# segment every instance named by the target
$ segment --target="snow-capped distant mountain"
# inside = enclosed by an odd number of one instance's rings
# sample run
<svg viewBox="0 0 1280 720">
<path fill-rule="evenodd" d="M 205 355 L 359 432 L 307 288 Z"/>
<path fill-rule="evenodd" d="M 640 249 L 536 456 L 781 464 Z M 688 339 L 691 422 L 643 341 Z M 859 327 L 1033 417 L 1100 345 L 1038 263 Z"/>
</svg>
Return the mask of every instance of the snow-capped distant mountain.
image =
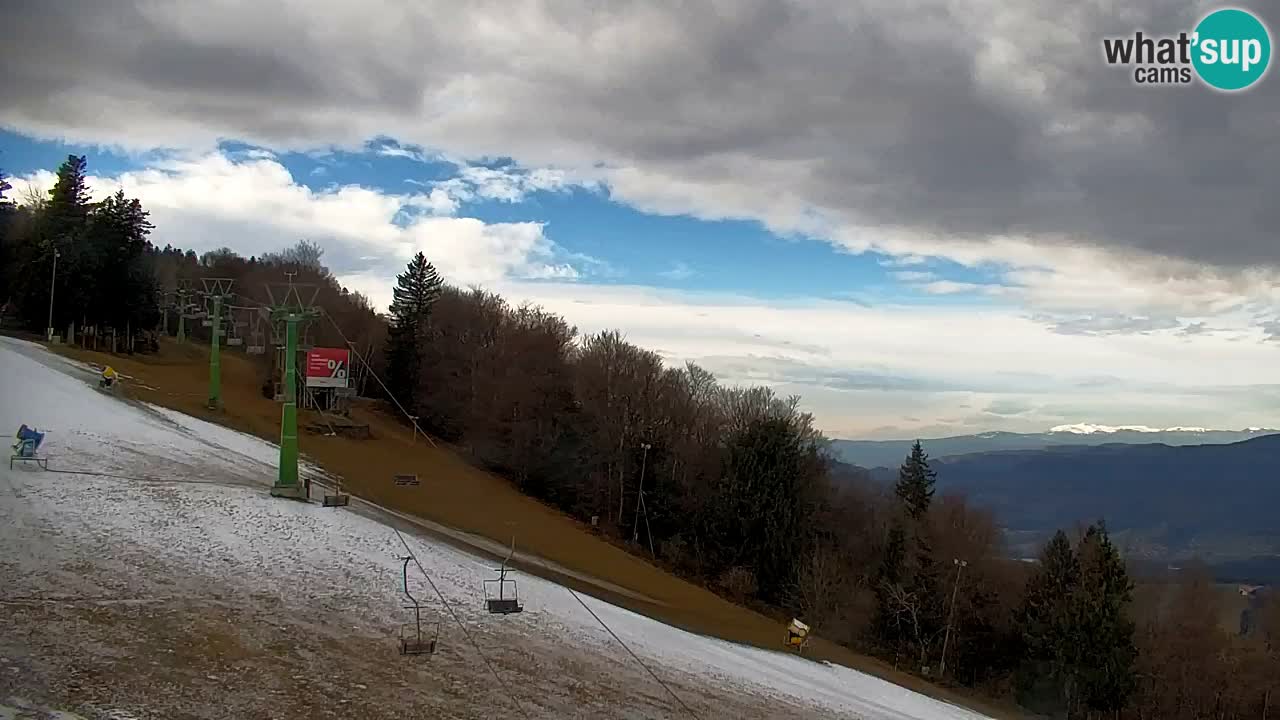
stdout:
<svg viewBox="0 0 1280 720">
<path fill-rule="evenodd" d="M 1277 429 L 1252 427 L 1241 430 L 1216 430 L 1199 427 L 1177 426 L 1163 429 L 1140 425 L 1111 426 L 1088 423 L 1058 425 L 1043 433 L 984 432 L 979 434 L 922 440 L 931 457 L 940 458 L 971 453 L 1008 450 L 1033 450 L 1065 445 L 1140 444 L 1158 443 L 1174 446 L 1234 443 L 1260 436 L 1280 433 Z M 908 453 L 913 440 L 832 440 L 832 448 L 842 461 L 868 468 L 898 466 Z"/>
<path fill-rule="evenodd" d="M 1140 425 L 1112 426 L 1098 425 L 1087 423 L 1072 424 L 1056 426 L 1050 429 L 1048 433 L 1061 433 L 1084 434 L 1127 432 L 1152 433 L 1172 432 L 1193 433 L 1202 433 L 1215 432 L 1207 428 L 1199 427 L 1189 427 L 1177 426 L 1163 429 Z M 1248 428 L 1243 432 L 1259 431 L 1263 428 Z"/>
</svg>

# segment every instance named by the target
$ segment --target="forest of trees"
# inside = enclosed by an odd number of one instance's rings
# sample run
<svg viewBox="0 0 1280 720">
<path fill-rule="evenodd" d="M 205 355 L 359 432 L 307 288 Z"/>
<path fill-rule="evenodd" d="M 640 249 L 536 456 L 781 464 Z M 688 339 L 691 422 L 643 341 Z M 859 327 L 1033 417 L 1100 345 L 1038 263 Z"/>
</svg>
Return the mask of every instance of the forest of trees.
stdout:
<svg viewBox="0 0 1280 720">
<path fill-rule="evenodd" d="M 52 253 L 59 252 L 53 326 L 61 332 L 71 324 L 151 339 L 174 327 L 159 329 L 181 283 L 209 277 L 235 278 L 237 290 L 265 302 L 258 288 L 289 273 L 320 288 L 319 303 L 424 429 L 532 495 L 597 528 L 618 543 L 726 596 L 781 618 L 800 616 L 822 636 L 936 681 L 963 685 L 1049 715 L 1077 717 L 1266 719 L 1280 681 L 1280 601 L 1267 601 L 1248 635 L 1233 631 L 1221 621 L 1223 597 L 1204 571 L 1194 568 L 1160 578 L 1132 577 L 1102 522 L 1058 533 L 1033 563 L 1006 557 L 997 518 L 957 496 L 938 495 L 926 448 L 916 443 L 892 487 L 875 484 L 863 470 L 836 462 L 799 399 L 778 397 L 767 387 L 726 387 L 697 364 L 669 366 L 655 353 L 630 344 L 616 331 L 581 335 L 562 318 L 535 306 L 514 306 L 485 289 L 454 287 L 419 253 L 398 276 L 389 315 L 377 315 L 366 298 L 343 289 L 324 266 L 320 246 L 305 241 L 284 252 L 246 259 L 227 249 L 203 254 L 150 244 L 152 229 L 142 205 L 120 193 L 95 203 L 85 190 L 83 157 L 65 162 L 49 197 L 6 201 L 0 209 L 0 296 L 29 331 L 42 332 L 47 325 Z M 317 344 L 342 344 L 334 329 L 316 323 Z"/>
</svg>

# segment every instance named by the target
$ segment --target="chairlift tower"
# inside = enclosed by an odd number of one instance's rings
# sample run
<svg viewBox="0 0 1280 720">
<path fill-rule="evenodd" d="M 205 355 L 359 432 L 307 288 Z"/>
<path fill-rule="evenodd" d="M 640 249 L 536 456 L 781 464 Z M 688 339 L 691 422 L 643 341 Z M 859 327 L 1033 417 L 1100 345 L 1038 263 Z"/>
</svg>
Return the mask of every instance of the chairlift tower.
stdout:
<svg viewBox="0 0 1280 720">
<path fill-rule="evenodd" d="M 193 317 L 192 310 L 193 305 L 191 299 L 194 294 L 191 280 L 179 279 L 177 292 L 179 320 L 176 338 L 179 344 L 186 344 L 186 319 Z"/>
<path fill-rule="evenodd" d="M 204 289 L 201 295 L 205 299 L 206 311 L 212 316 L 210 354 L 209 389 L 207 408 L 211 410 L 221 410 L 223 406 L 221 395 L 220 351 L 221 315 L 224 300 L 230 300 L 233 296 L 231 290 L 235 280 L 227 278 L 201 278 Z"/>
<path fill-rule="evenodd" d="M 271 490 L 271 496 L 307 500 L 307 489 L 299 483 L 298 470 L 297 401 L 297 359 L 299 323 L 313 321 L 320 316 L 321 310 L 313 304 L 318 288 L 305 304 L 295 285 L 291 281 L 280 301 L 276 302 L 277 294 L 269 283 L 266 289 L 273 302 L 271 316 L 273 324 L 284 326 L 285 363 L 284 400 L 282 409 L 279 464 L 277 479 Z"/>
</svg>

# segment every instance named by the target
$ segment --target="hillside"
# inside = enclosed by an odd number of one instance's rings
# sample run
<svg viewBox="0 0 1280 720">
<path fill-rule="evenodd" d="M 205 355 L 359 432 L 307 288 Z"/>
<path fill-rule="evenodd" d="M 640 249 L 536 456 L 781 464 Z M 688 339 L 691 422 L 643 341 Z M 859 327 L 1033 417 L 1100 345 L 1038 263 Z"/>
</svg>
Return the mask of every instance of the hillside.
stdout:
<svg viewBox="0 0 1280 720">
<path fill-rule="evenodd" d="M 1273 429 L 1253 428 L 1239 431 L 1178 428 L 1161 430 L 1147 429 L 1140 430 L 1080 425 L 1058 428 L 1042 433 L 991 432 L 923 440 L 931 456 L 938 459 L 971 453 L 1017 450 L 1036 450 L 1060 446 L 1094 446 L 1106 444 L 1148 444 L 1157 443 L 1174 446 L 1232 443 L 1279 432 Z M 896 467 L 909 452 L 913 440 L 855 440 L 837 439 L 831 441 L 832 450 L 843 461 L 864 467 Z"/>
<path fill-rule="evenodd" d="M 1 425 L 33 424 L 44 430 L 47 467 L 0 465 L 0 577 L 0 658 L 0 717 L 135 720 L 154 718 L 312 718 L 356 715 L 379 720 L 415 717 L 556 719 L 569 717 L 730 718 L 745 720 L 891 717 L 903 720 L 985 720 L 970 711 L 933 700 L 856 671 L 683 632 L 588 594 L 572 594 L 556 583 L 516 573 L 523 612 L 500 617 L 486 612 L 482 587 L 493 571 L 491 559 L 453 547 L 392 513 L 358 499 L 342 511 L 268 495 L 277 451 L 271 443 L 173 411 L 94 390 L 96 372 L 27 344 L 0 337 Z M 420 599 L 428 637 L 439 640 L 431 655 L 397 656 L 399 629 L 415 615 L 406 605 L 405 585 Z M 638 661 L 661 673 L 672 692 L 664 694 Z M 305 475 L 321 479 L 316 468 L 303 466 Z M 30 702 L 52 709 L 36 713 Z"/>
<path fill-rule="evenodd" d="M 770 649 L 778 649 L 785 618 L 770 618 L 730 603 L 709 591 L 678 578 L 593 534 L 588 527 L 518 492 L 507 480 L 477 469 L 447 446 L 434 447 L 382 412 L 374 403 L 359 406 L 352 414 L 371 425 L 372 440 L 359 440 L 302 433 L 299 444 L 303 454 L 326 471 L 343 477 L 347 489 L 359 497 L 504 544 L 515 534 L 518 548 L 566 571 L 561 573 L 541 562 L 523 564 L 522 569 L 602 597 L 639 613 L 693 632 Z M 261 396 L 257 369 L 241 354 L 225 352 L 222 359 L 224 412 L 214 414 L 204 408 L 207 386 L 207 355 L 202 347 L 164 341 L 158 356 L 120 357 L 59 346 L 59 352 L 93 364 L 110 363 L 130 379 L 126 385 L 131 396 L 274 441 L 278 438 L 280 405 Z M 856 654 L 834 644 L 818 641 L 805 656 L 839 663 L 999 717 L 1011 715 L 1007 709 L 975 701 L 901 673 L 879 661 Z M 417 472 L 423 483 L 417 488 L 397 488 L 391 483 L 394 473 Z M 300 429 L 311 419 L 304 411 L 299 418 Z"/>
<path fill-rule="evenodd" d="M 962 492 L 973 502 L 991 509 L 1005 527 L 1015 550 L 1029 552 L 1046 533 L 1102 518 L 1131 555 L 1173 560 L 1197 555 L 1214 564 L 1234 565 L 1235 577 L 1242 566 L 1265 571 L 1268 557 L 1280 553 L 1280 529 L 1276 526 L 1274 509 L 1280 502 L 1280 487 L 1274 480 L 1280 468 L 1280 435 L 1268 435 L 1230 444 L 1185 446 L 1108 444 L 1094 447 L 1068 446 L 1045 449 L 979 453 L 937 459 L 938 492 Z M 889 481 L 896 471 L 880 467 L 871 473 L 879 480 Z"/>
</svg>

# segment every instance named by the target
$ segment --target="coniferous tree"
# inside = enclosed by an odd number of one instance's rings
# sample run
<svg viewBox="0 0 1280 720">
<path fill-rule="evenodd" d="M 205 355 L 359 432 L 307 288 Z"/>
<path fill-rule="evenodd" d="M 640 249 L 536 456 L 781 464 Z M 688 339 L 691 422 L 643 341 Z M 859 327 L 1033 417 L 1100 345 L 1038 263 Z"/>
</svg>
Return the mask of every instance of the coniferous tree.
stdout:
<svg viewBox="0 0 1280 720">
<path fill-rule="evenodd" d="M 906 545 L 906 535 L 902 522 L 895 520 L 889 529 L 881 559 L 875 578 L 874 589 L 876 601 L 876 609 L 872 624 L 872 632 L 877 643 L 884 649 L 900 654 L 903 641 L 902 624 L 892 596 L 895 587 L 901 584 L 904 572 Z"/>
<path fill-rule="evenodd" d="M 13 257 L 15 252 L 14 245 L 14 240 L 10 235 L 10 226 L 13 216 L 16 212 L 15 206 L 4 193 L 12 189 L 4 172 L 0 170 L 0 316 L 7 308 L 7 304 L 10 299 L 11 288 L 9 282 Z"/>
<path fill-rule="evenodd" d="M 895 493 L 902 502 L 907 514 L 914 520 L 918 521 L 926 515 L 933 496 L 936 473 L 930 468 L 927 455 L 918 439 L 913 445 L 911 452 L 900 468 Z"/>
<path fill-rule="evenodd" d="M 933 497 L 936 474 L 929 466 L 927 456 L 920 442 L 916 441 L 901 468 L 895 494 L 899 502 L 876 587 L 875 633 L 882 644 L 899 655 L 908 646 L 921 667 L 929 665 L 931 651 L 940 640 L 944 627 L 943 601 L 928 520 L 929 507 Z"/>
<path fill-rule="evenodd" d="M 1019 673 L 1019 691 L 1022 703 L 1032 710 L 1051 711 L 1066 708 L 1073 685 L 1076 662 L 1074 638 L 1076 617 L 1074 604 L 1080 576 L 1078 560 L 1065 532 L 1058 531 L 1042 551 L 1037 568 L 1028 581 L 1020 615 L 1024 664 Z"/>
<path fill-rule="evenodd" d="M 1080 705 L 1092 711 L 1111 713 L 1123 708 L 1136 686 L 1135 667 L 1137 655 L 1134 636 L 1135 628 L 1129 613 L 1133 587 L 1118 551 L 1110 539 L 1102 522 L 1089 527 L 1081 541 L 1077 553 L 1080 570 L 1080 581 L 1077 593 L 1077 614 L 1079 645 L 1077 652 L 1079 687 L 1078 698 Z"/>
<path fill-rule="evenodd" d="M 94 282 L 85 283 L 94 296 L 87 320 L 123 332 L 127 329 L 139 332 L 153 328 L 158 319 L 158 288 L 153 267 L 146 256 L 150 246 L 147 238 L 153 227 L 139 201 L 125 197 L 122 189 L 94 207 L 85 234 L 86 251 L 96 258 Z"/>
<path fill-rule="evenodd" d="M 390 306 L 391 322 L 386 343 L 388 385 L 392 393 L 411 414 L 417 414 L 417 385 L 420 372 L 429 315 L 432 307 L 440 296 L 443 282 L 433 266 L 420 251 L 408 264 L 405 271 L 397 276 L 397 284 L 393 291 L 393 301 Z"/>
<path fill-rule="evenodd" d="M 21 285 L 15 289 L 25 322 L 32 330 L 46 327 L 54 259 L 58 255 L 58 270 L 52 320 L 55 328 L 61 328 L 81 310 L 89 308 L 93 302 L 90 289 L 82 280 L 93 277 L 95 269 L 95 258 L 82 241 L 91 207 L 85 172 L 85 157 L 70 155 L 58 169 L 56 183 L 49 193 L 49 200 L 39 209 L 33 233 L 18 257 L 12 258 L 24 271 L 17 277 Z"/>
</svg>

